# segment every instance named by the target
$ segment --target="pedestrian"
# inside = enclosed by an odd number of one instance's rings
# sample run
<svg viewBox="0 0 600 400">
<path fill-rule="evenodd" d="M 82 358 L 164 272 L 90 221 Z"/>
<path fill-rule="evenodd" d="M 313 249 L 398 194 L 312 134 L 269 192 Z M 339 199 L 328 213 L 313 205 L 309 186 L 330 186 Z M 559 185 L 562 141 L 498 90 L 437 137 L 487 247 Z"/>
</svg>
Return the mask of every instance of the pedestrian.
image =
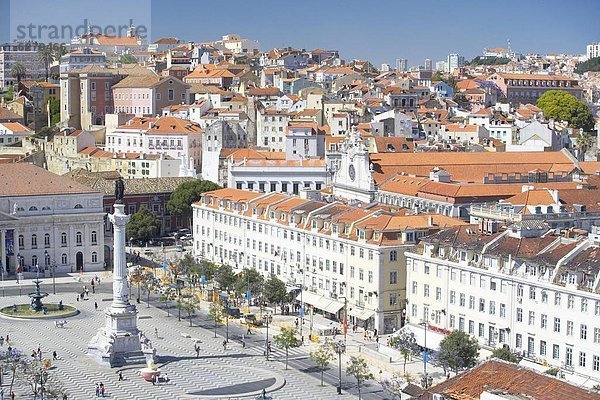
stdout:
<svg viewBox="0 0 600 400">
<path fill-rule="evenodd" d="M 96 383 L 95 388 L 96 397 L 99 397 L 100 395 L 100 389 L 99 384 Z"/>
<path fill-rule="evenodd" d="M 33 350 L 31 356 L 33 360 L 34 358 L 34 361 L 37 357 L 36 351 L 34 350 Z"/>
<path fill-rule="evenodd" d="M 6 338 L 7 345 L 9 342 L 9 336 L 7 333 Z"/>
<path fill-rule="evenodd" d="M 169 378 L 167 373 L 165 373 L 164 376 L 164 381 L 167 383 L 169 383 Z"/>
<path fill-rule="evenodd" d="M 247 333 L 249 335 L 251 335 L 252 334 L 250 326 L 248 326 L 246 334 Z"/>
<path fill-rule="evenodd" d="M 85 295 L 88 299 L 89 297 L 89 290 L 86 286 L 85 291 Z"/>
<path fill-rule="evenodd" d="M 4 400 L 4 388 L 0 388 L 0 400 Z"/>
<path fill-rule="evenodd" d="M 98 311 L 98 306 L 97 302 L 94 302 L 95 311 Z"/>
<path fill-rule="evenodd" d="M 241 344 L 242 342 L 242 347 L 245 348 L 246 347 L 246 343 L 244 339 L 242 337 Z"/>
<path fill-rule="evenodd" d="M 157 339 L 159 337 L 158 328 L 155 327 L 154 330 L 154 334 Z"/>
<path fill-rule="evenodd" d="M 53 351 L 53 360 L 58 360 L 57 353 L 56 351 Z"/>
<path fill-rule="evenodd" d="M 200 348 L 200 346 L 196 344 L 195 347 L 196 357 L 199 358 Z"/>
<path fill-rule="evenodd" d="M 159 375 L 157 374 L 153 376 L 155 377 L 154 378 L 157 385 L 160 385 Z"/>
<path fill-rule="evenodd" d="M 93 278 L 90 283 L 90 286 L 91 284 L 93 294 L 95 294 L 95 282 Z"/>
<path fill-rule="evenodd" d="M 102 397 L 105 397 L 105 387 L 103 383 L 101 382 L 99 386 L 100 388 L 100 393 Z"/>
<path fill-rule="evenodd" d="M 0 346 L 3 346 L 4 342 L 4 337 L 2 336 L 0 336 Z"/>
<path fill-rule="evenodd" d="M 297 317 L 295 320 L 295 324 L 296 328 L 298 328 L 299 322 Z"/>
<path fill-rule="evenodd" d="M 15 395 L 14 391 L 12 392 L 11 393 L 11 400 L 14 400 L 16 396 Z"/>
<path fill-rule="evenodd" d="M 222 343 L 224 350 L 227 350 L 227 340 L 223 340 L 223 343 Z"/>
<path fill-rule="evenodd" d="M 77 297 L 76 301 L 79 302 L 80 297 L 78 294 Z"/>
<path fill-rule="evenodd" d="M 119 376 L 118 381 L 124 381 L 123 376 L 123 375 L 122 371 L 119 371 Z"/>
</svg>

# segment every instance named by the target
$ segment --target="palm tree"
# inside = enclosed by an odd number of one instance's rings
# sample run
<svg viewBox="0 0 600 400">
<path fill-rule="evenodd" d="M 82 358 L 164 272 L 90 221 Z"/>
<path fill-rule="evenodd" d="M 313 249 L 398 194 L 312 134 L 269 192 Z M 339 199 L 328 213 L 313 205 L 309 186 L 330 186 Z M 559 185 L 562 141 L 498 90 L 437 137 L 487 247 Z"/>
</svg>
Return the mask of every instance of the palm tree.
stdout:
<svg viewBox="0 0 600 400">
<path fill-rule="evenodd" d="M 55 59 L 55 53 L 53 47 L 49 46 L 42 46 L 38 51 L 38 60 L 44 65 L 45 69 L 45 78 L 47 83 L 49 76 L 49 72 L 50 66 Z"/>
<path fill-rule="evenodd" d="M 21 79 L 26 76 L 26 70 L 25 66 L 21 63 L 17 62 L 12 65 L 12 66 L 10 70 L 10 75 L 15 78 L 17 79 L 17 86 L 20 86 Z"/>
<path fill-rule="evenodd" d="M 585 158 L 585 154 L 592 146 L 593 148 L 593 138 L 589 132 L 580 131 L 582 132 L 578 135 L 576 143 L 576 147 L 579 151 L 578 157 L 579 156 L 582 160 Z"/>
<path fill-rule="evenodd" d="M 57 44 L 52 47 L 54 58 L 56 60 L 60 61 L 61 57 L 67 53 L 67 49 L 66 49 L 65 45 Z"/>
</svg>

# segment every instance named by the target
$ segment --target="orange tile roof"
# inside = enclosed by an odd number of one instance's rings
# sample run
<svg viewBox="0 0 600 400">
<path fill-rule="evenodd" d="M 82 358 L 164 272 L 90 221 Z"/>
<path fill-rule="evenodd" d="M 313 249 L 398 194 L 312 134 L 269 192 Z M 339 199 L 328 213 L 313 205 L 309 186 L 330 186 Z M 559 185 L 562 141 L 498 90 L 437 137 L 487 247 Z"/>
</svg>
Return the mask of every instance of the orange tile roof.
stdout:
<svg viewBox="0 0 600 400">
<path fill-rule="evenodd" d="M 470 132 L 474 133 L 478 132 L 479 127 L 476 125 L 467 125 L 453 124 L 449 124 L 445 126 L 445 131 L 448 132 Z"/>
<path fill-rule="evenodd" d="M 174 134 L 200 134 L 202 131 L 199 124 L 186 120 L 179 118 L 167 116 L 163 116 L 158 119 L 151 128 L 148 129 L 147 133 Z"/>
<path fill-rule="evenodd" d="M 535 189 L 533 190 L 527 190 L 509 198 L 503 201 L 504 202 L 509 203 L 513 205 L 531 205 L 535 206 L 542 205 L 549 205 L 556 204 L 556 202 L 550 193 L 547 189 Z"/>
<path fill-rule="evenodd" d="M 7 129 L 13 132 L 19 132 L 34 133 L 33 131 L 28 128 L 17 122 L 2 122 L 4 123 L 0 123 L 0 125 L 4 126 Z"/>
<path fill-rule="evenodd" d="M 32 164 L 22 163 L 0 164 L 0 196 L 30 196 L 49 195 L 78 194 L 93 193 L 97 192 L 89 187 L 78 183 L 66 177 L 54 174 L 42 168 Z"/>
</svg>

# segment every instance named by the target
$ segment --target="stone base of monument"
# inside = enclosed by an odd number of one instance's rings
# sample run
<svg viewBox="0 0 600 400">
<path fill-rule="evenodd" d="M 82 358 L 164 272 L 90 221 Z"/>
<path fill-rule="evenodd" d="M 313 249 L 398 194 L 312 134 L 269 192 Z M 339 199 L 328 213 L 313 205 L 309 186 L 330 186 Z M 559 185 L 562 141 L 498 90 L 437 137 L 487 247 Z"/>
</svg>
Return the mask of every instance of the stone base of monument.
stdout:
<svg viewBox="0 0 600 400">
<path fill-rule="evenodd" d="M 107 367 L 120 367 L 128 365 L 141 365 L 146 364 L 149 359 L 153 360 L 155 355 L 155 351 L 152 347 L 151 343 L 141 331 L 137 329 L 137 311 L 133 305 L 123 308 L 109 308 L 105 310 L 106 321 L 106 325 L 99 329 L 97 333 L 88 344 L 88 350 L 87 354 L 100 364 Z"/>
</svg>

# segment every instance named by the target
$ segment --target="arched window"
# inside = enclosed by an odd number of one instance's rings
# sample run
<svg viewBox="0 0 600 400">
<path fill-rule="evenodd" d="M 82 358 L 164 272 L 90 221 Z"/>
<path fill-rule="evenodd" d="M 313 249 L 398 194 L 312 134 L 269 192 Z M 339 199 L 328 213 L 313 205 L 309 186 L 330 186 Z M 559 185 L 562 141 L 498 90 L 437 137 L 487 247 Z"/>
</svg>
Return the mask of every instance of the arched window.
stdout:
<svg viewBox="0 0 600 400">
<path fill-rule="evenodd" d="M 44 246 L 45 248 L 49 248 L 50 246 L 50 236 L 47 232 L 44 236 Z"/>
<path fill-rule="evenodd" d="M 33 255 L 32 258 L 32 266 L 37 266 L 37 264 L 38 260 L 37 255 Z"/>
<path fill-rule="evenodd" d="M 24 248 L 24 237 L 23 235 L 19 235 L 18 238 L 18 245 L 20 250 L 23 250 Z"/>
<path fill-rule="evenodd" d="M 66 247 L 68 243 L 67 240 L 67 236 L 66 232 L 62 232 L 61 235 L 61 245 L 62 247 Z"/>
<path fill-rule="evenodd" d="M 50 264 L 50 255 L 46 253 L 45 256 L 45 264 L 44 264 L 47 268 Z"/>
<path fill-rule="evenodd" d="M 31 239 L 31 247 L 32 249 L 36 249 L 37 247 L 37 236 L 36 234 L 32 234 Z"/>
<path fill-rule="evenodd" d="M 67 254 L 63 253 L 61 257 L 61 261 L 62 265 L 66 265 L 68 260 L 67 259 Z"/>
<path fill-rule="evenodd" d="M 29 209 L 29 211 L 38 211 L 37 207 L 33 206 L 32 205 Z"/>
<path fill-rule="evenodd" d="M 91 241 L 92 245 L 96 245 L 97 243 L 97 233 L 96 231 L 92 231 L 91 234 Z"/>
<path fill-rule="evenodd" d="M 91 257 L 92 263 L 97 263 L 98 261 L 98 257 L 96 252 L 92 252 Z"/>
<path fill-rule="evenodd" d="M 81 209 L 84 207 L 80 204 L 76 204 L 74 207 L 74 209 Z"/>
<path fill-rule="evenodd" d="M 46 206 L 42 207 L 42 209 L 43 211 L 50 210 L 50 207 L 49 206 Z"/>
<path fill-rule="evenodd" d="M 81 232 L 77 232 L 76 235 L 76 244 L 77 246 L 81 246 L 82 244 L 82 234 Z"/>
</svg>

